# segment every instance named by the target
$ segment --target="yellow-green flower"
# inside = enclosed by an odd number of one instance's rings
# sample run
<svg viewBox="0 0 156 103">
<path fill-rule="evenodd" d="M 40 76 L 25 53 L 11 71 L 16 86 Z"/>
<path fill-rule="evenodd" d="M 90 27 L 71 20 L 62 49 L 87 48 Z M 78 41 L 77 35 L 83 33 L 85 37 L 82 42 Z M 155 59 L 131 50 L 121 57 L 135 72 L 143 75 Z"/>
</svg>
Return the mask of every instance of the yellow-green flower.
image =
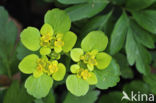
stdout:
<svg viewBox="0 0 156 103">
<path fill-rule="evenodd" d="M 36 54 L 31 54 L 27 56 L 26 55 L 20 63 L 19 66 L 20 71 L 26 74 L 34 74 L 27 78 L 26 83 L 25 81 L 25 86 L 29 94 L 33 95 L 34 97 L 39 98 L 45 97 L 48 93 L 53 84 L 53 80 L 59 81 L 63 79 L 66 72 L 66 68 L 63 64 L 58 62 L 57 60 L 61 58 L 62 53 L 67 53 L 72 49 L 76 42 L 77 38 L 77 37 L 74 33 L 70 31 L 71 23 L 70 19 L 66 12 L 62 10 L 58 9 L 52 9 L 54 10 L 49 10 L 45 15 L 44 19 L 44 23 L 40 30 L 34 27 L 28 27 L 22 31 L 20 36 L 22 44 L 28 49 L 31 51 L 37 51 Z M 37 53 L 38 54 L 40 55 L 38 57 Z"/>
<path fill-rule="evenodd" d="M 98 69 L 105 69 L 110 64 L 111 60 L 111 55 L 110 57 L 107 53 L 101 52 L 96 51 L 98 50 L 93 50 L 90 52 L 86 52 L 86 53 L 80 48 L 76 48 L 72 49 L 70 54 L 73 61 L 77 62 L 81 62 L 85 64 L 87 68 L 91 71 L 93 71 L 95 67 Z"/>
<path fill-rule="evenodd" d="M 46 74 L 52 77 L 54 80 L 59 81 L 63 79 L 66 71 L 66 69 L 64 65 L 65 64 L 60 63 L 59 64 L 57 60 L 55 60 L 51 61 L 46 58 L 47 57 L 40 58 L 36 55 L 34 54 L 32 54 L 27 56 L 20 62 L 19 66 L 20 70 L 24 73 L 29 74 L 33 73 L 33 76 L 36 78 L 38 78 L 44 74 Z"/>
<path fill-rule="evenodd" d="M 89 89 L 89 85 L 97 85 L 100 80 L 97 79 L 98 75 L 94 74 L 96 73 L 95 70 L 96 69 L 102 70 L 107 68 L 110 63 L 112 59 L 112 57 L 108 54 L 104 52 L 103 52 L 106 47 L 108 43 L 108 39 L 106 35 L 101 31 L 92 31 L 82 40 L 81 44 L 81 48 L 75 48 L 71 50 L 70 55 L 70 56 L 75 63 L 76 61 L 76 64 L 71 65 L 70 70 L 73 74 L 72 74 L 67 77 L 66 84 L 68 90 L 73 94 L 77 96 L 81 96 L 85 95 L 88 91 Z M 80 87 L 82 88 L 79 88 Z"/>
</svg>

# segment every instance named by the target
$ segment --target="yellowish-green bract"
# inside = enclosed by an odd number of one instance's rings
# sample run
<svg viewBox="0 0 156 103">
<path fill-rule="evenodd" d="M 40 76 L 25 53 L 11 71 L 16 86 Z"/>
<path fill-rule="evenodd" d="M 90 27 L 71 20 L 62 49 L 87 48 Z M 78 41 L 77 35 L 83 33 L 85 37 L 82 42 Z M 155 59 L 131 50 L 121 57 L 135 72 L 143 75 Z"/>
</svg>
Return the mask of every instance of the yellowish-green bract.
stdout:
<svg viewBox="0 0 156 103">
<path fill-rule="evenodd" d="M 57 9 L 53 9 L 48 11 L 45 15 L 44 20 L 45 24 L 41 27 L 40 32 L 37 28 L 33 27 L 28 27 L 22 31 L 20 36 L 22 44 L 28 49 L 32 51 L 38 51 L 40 55 L 35 54 L 31 54 L 23 58 L 24 59 L 20 62 L 19 67 L 20 71 L 26 74 L 33 74 L 28 77 L 26 81 L 25 86 L 27 90 L 27 92 L 37 98 L 41 98 L 46 96 L 49 92 L 53 84 L 53 80 L 58 81 L 59 81 L 63 80 L 66 72 L 66 68 L 64 64 L 63 63 L 59 63 L 57 60 L 61 58 L 61 54 L 68 53 L 74 46 L 77 40 L 77 38 L 76 34 L 70 31 L 71 23 L 69 16 L 63 10 Z"/>
<path fill-rule="evenodd" d="M 88 34 L 82 41 L 81 44 L 81 48 L 75 48 L 71 50 L 70 55 L 73 61 L 77 63 L 72 65 L 71 65 L 70 69 L 73 74 L 68 76 L 66 82 L 67 89 L 73 94 L 77 96 L 81 96 L 85 95 L 88 91 L 89 89 L 89 85 L 95 85 L 99 82 L 101 82 L 102 81 L 98 81 L 96 74 L 94 73 L 96 69 L 101 70 L 103 70 L 107 68 L 111 62 L 112 58 L 110 55 L 102 51 L 104 51 L 105 50 L 108 43 L 108 39 L 106 35 L 101 31 L 93 31 L 89 33 Z"/>
<path fill-rule="evenodd" d="M 53 84 L 53 80 L 58 81 L 63 80 L 66 72 L 66 68 L 64 64 L 58 62 L 62 54 L 66 54 L 70 53 L 71 59 L 77 64 L 72 64 L 70 68 L 72 74 L 67 77 L 66 82 L 67 89 L 75 96 L 82 96 L 87 93 L 89 89 L 89 85 L 97 85 L 101 81 L 98 77 L 96 70 L 100 71 L 104 70 L 108 67 L 111 62 L 112 58 L 109 54 L 103 52 L 106 48 L 108 43 L 108 39 L 104 32 L 100 31 L 92 31 L 82 40 L 81 44 L 81 48 L 76 48 L 72 49 L 77 41 L 77 37 L 74 33 L 70 31 L 71 22 L 67 14 L 63 11 L 59 9 L 54 9 L 48 11 L 45 15 L 44 21 L 45 23 L 40 30 L 34 27 L 28 27 L 21 32 L 21 41 L 24 46 L 28 49 L 32 51 L 38 51 L 39 55 L 35 54 L 31 54 L 23 58 L 19 65 L 20 71 L 26 74 L 34 74 L 27 78 L 25 85 L 27 92 L 37 98 L 41 98 L 46 96 L 49 92 Z"/>
</svg>

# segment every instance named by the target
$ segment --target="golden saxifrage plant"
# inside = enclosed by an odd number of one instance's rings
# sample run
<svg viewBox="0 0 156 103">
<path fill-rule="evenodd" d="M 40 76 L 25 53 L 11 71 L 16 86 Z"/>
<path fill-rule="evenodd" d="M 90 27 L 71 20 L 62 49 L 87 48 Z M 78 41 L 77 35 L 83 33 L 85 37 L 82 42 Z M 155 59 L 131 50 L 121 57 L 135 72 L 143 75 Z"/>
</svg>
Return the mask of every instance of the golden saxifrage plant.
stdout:
<svg viewBox="0 0 156 103">
<path fill-rule="evenodd" d="M 95 72 L 96 69 L 100 71 L 107 68 L 111 62 L 112 58 L 109 54 L 103 52 L 106 48 L 108 43 L 108 39 L 106 35 L 101 31 L 92 31 L 82 40 L 81 44 L 81 48 L 73 48 L 76 43 L 77 39 L 76 34 L 70 31 L 71 22 L 69 16 L 63 10 L 57 9 L 53 9 L 48 11 L 45 15 L 44 19 L 44 23 L 40 30 L 34 27 L 28 27 L 22 31 L 20 36 L 22 44 L 28 49 L 32 51 L 36 51 L 37 53 L 26 55 L 22 60 L 19 65 L 20 71 L 26 74 L 32 74 L 26 79 L 25 86 L 27 92 L 37 98 L 41 98 L 46 96 L 49 92 L 53 84 L 53 80 L 58 81 L 63 80 L 66 73 L 66 69 L 70 69 L 72 74 L 68 75 L 66 81 L 66 85 L 68 90 L 73 94 L 77 96 L 81 96 L 86 94 L 89 89 L 89 85 L 95 85 L 99 83 L 97 76 Z M 70 68 L 66 68 L 64 64 L 59 61 L 62 55 L 68 55 L 76 63 L 72 64 Z"/>
</svg>

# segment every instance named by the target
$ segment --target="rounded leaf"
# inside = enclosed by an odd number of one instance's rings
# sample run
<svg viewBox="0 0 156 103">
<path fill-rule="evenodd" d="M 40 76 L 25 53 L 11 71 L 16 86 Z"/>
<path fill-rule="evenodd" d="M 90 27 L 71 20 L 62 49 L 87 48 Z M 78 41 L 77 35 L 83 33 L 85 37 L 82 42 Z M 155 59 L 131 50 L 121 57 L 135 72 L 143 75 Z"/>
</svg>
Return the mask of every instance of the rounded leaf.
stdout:
<svg viewBox="0 0 156 103">
<path fill-rule="evenodd" d="M 50 27 L 52 26 L 48 24 L 44 24 L 41 28 L 40 32 L 42 36 L 43 35 L 44 35 L 48 34 L 53 35 L 54 32 L 52 27 Z"/>
<path fill-rule="evenodd" d="M 38 71 L 37 69 L 33 72 L 33 76 L 36 78 L 41 77 L 39 76 L 43 75 L 43 71 Z"/>
<path fill-rule="evenodd" d="M 83 50 L 80 48 L 75 48 L 71 50 L 70 55 L 73 61 L 77 62 L 80 61 L 80 56 L 84 54 Z"/>
<path fill-rule="evenodd" d="M 64 33 L 68 31 L 69 31 L 69 30 L 71 26 L 71 21 L 69 17 L 65 11 L 58 9 L 51 9 L 53 10 L 48 10 L 46 14 L 45 13 L 44 21 L 45 23 L 50 24 L 53 28 L 55 33 Z"/>
<path fill-rule="evenodd" d="M 75 75 L 70 75 L 67 77 L 66 84 L 67 88 L 73 95 L 78 96 L 83 96 L 88 92 L 89 88 L 89 84 L 84 80 L 80 78 L 79 78 Z"/>
<path fill-rule="evenodd" d="M 43 55 L 47 55 L 51 53 L 51 49 L 47 47 L 42 47 L 40 50 L 40 54 Z"/>
<path fill-rule="evenodd" d="M 51 87 L 52 87 L 53 81 L 53 79 L 49 76 L 45 74 L 44 74 L 38 78 L 36 78 L 33 76 L 32 75 L 28 77 L 25 83 L 25 88 L 26 88 L 28 93 L 31 95 L 32 95 L 37 98 L 39 99 L 40 98 L 47 96 L 49 92 Z"/>
<path fill-rule="evenodd" d="M 78 73 L 78 72 L 80 68 L 81 67 L 77 64 L 72 64 L 74 65 L 71 65 L 70 69 L 72 73 Z"/>
<path fill-rule="evenodd" d="M 32 51 L 37 51 L 40 47 L 40 33 L 38 29 L 33 27 L 28 27 L 22 31 L 20 37 L 23 44 L 26 48 Z"/>
<path fill-rule="evenodd" d="M 106 49 L 104 48 L 106 48 L 108 43 L 108 39 L 106 35 L 101 31 L 94 31 L 90 32 L 83 40 L 82 39 L 81 46 L 84 51 L 90 51 L 95 49 L 99 51 L 102 51 Z"/>
<path fill-rule="evenodd" d="M 66 66 L 65 68 L 64 64 L 60 63 L 58 65 L 58 71 L 53 74 L 52 76 L 54 80 L 59 81 L 63 80 L 64 77 L 66 72 Z"/>
<path fill-rule="evenodd" d="M 99 52 L 96 56 L 97 66 L 98 69 L 104 69 L 108 67 L 111 62 L 112 58 L 111 56 L 106 53 L 102 52 L 100 54 Z"/>
<path fill-rule="evenodd" d="M 19 66 L 20 71 L 26 74 L 30 74 L 34 72 L 36 70 L 37 64 L 37 60 L 40 58 L 38 56 L 34 54 L 31 54 L 23 58 L 23 60 L 19 63 L 18 68 Z"/>
<path fill-rule="evenodd" d="M 76 34 L 70 31 L 69 31 L 65 33 L 63 37 L 64 44 L 63 49 L 64 52 L 69 52 L 74 46 L 77 40 L 77 38 Z"/>
<path fill-rule="evenodd" d="M 106 68 L 108 69 L 101 70 L 95 69 L 94 72 L 96 74 L 98 81 L 98 83 L 96 85 L 97 88 L 102 89 L 108 89 L 110 87 L 114 87 L 116 84 L 117 86 L 117 84 L 120 80 L 120 70 L 119 66 L 114 59 L 113 61 L 112 59 L 111 64 Z"/>
<path fill-rule="evenodd" d="M 98 80 L 97 82 L 97 78 L 96 75 L 92 72 L 90 72 L 91 76 L 86 80 L 90 85 L 94 85 L 97 84 Z"/>
</svg>

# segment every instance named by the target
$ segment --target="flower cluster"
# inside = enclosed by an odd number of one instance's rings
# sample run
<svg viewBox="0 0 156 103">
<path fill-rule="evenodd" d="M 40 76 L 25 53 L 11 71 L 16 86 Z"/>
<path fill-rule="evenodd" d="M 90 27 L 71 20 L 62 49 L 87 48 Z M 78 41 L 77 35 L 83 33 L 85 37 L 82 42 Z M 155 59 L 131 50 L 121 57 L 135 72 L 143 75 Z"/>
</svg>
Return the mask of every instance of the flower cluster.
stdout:
<svg viewBox="0 0 156 103">
<path fill-rule="evenodd" d="M 66 28 L 66 29 L 59 27 L 58 22 L 60 25 L 70 25 L 70 23 L 71 23 L 69 18 L 65 12 L 61 10 L 57 9 L 52 9 L 54 10 L 50 10 L 46 13 L 45 20 L 45 24 L 41 27 L 40 32 L 37 28 L 33 27 L 28 27 L 22 31 L 20 36 L 22 44 L 28 49 L 32 51 L 38 51 L 38 53 L 36 54 L 31 54 L 23 58 L 24 59 L 20 62 L 19 67 L 20 71 L 27 74 L 34 74 L 26 80 L 25 86 L 27 89 L 28 93 L 29 93 L 35 97 L 40 98 L 46 96 L 52 86 L 53 82 L 53 80 L 59 81 L 63 80 L 64 77 L 66 72 L 66 68 L 64 64 L 59 62 L 58 60 L 60 59 L 63 54 L 67 53 L 72 49 L 76 42 L 77 38 L 77 37 L 73 32 L 69 31 L 70 27 Z M 58 17 L 59 18 L 63 16 L 65 21 L 67 21 L 66 24 L 63 22 L 58 20 L 56 16 L 55 15 L 59 16 Z M 37 86 L 32 86 L 35 88 L 31 88 L 30 85 L 37 82 L 38 82 Z M 52 18 L 56 19 L 58 23 L 52 22 L 54 21 L 48 18 Z M 45 80 L 50 82 L 44 84 L 43 86 L 39 84 L 46 82 L 45 81 Z M 38 92 L 33 90 L 33 89 L 37 90 L 38 87 L 43 88 L 38 91 Z M 39 94 L 41 91 L 46 93 L 44 94 Z M 43 89 L 47 89 L 47 91 L 45 90 Z"/>
<path fill-rule="evenodd" d="M 70 70 L 73 74 L 68 75 L 66 81 L 66 85 L 68 90 L 73 94 L 77 96 L 81 96 L 86 94 L 89 89 L 89 85 L 96 85 L 98 82 L 98 76 L 95 71 L 100 70 L 107 68 L 111 61 L 111 56 L 104 52 L 105 49 L 108 43 L 108 39 L 106 35 L 101 31 L 92 31 L 82 40 L 81 44 L 81 48 L 73 48 L 77 40 L 77 36 L 72 32 L 68 30 L 70 30 L 71 22 L 68 15 L 63 11 L 58 9 L 50 10 L 46 13 L 44 23 L 40 30 L 34 27 L 29 27 L 23 30 L 20 35 L 22 44 L 31 51 L 36 51 L 36 54 L 34 53 L 28 55 L 23 58 L 19 65 L 20 71 L 26 74 L 33 74 L 26 79 L 25 85 L 27 92 L 37 98 L 41 98 L 46 96 L 50 90 L 53 84 L 53 80 L 58 81 L 63 80 L 66 73 L 66 68 L 64 64 L 59 61 L 62 55 L 66 54 L 71 57 L 71 58 L 75 63 L 70 66 Z"/>
<path fill-rule="evenodd" d="M 77 96 L 81 96 L 86 94 L 88 90 L 89 85 L 95 85 L 98 83 L 98 79 L 94 71 L 96 70 L 94 69 L 102 70 L 106 68 L 107 68 L 110 63 L 112 59 L 112 57 L 108 54 L 102 51 L 106 48 L 108 41 L 107 36 L 101 31 L 92 31 L 94 32 L 90 32 L 82 41 L 81 44 L 81 48 L 73 48 L 70 53 L 70 55 L 73 61 L 77 63 L 72 65 L 71 64 L 70 70 L 73 74 L 67 77 L 66 84 L 69 91 L 73 94 Z M 81 90 L 77 90 L 77 91 L 72 88 L 74 84 L 74 81 L 80 82 L 81 86 L 80 84 L 81 88 L 82 86 Z M 77 85 L 78 84 L 75 84 L 75 88 Z M 79 92 L 80 91 L 82 92 Z"/>
</svg>

